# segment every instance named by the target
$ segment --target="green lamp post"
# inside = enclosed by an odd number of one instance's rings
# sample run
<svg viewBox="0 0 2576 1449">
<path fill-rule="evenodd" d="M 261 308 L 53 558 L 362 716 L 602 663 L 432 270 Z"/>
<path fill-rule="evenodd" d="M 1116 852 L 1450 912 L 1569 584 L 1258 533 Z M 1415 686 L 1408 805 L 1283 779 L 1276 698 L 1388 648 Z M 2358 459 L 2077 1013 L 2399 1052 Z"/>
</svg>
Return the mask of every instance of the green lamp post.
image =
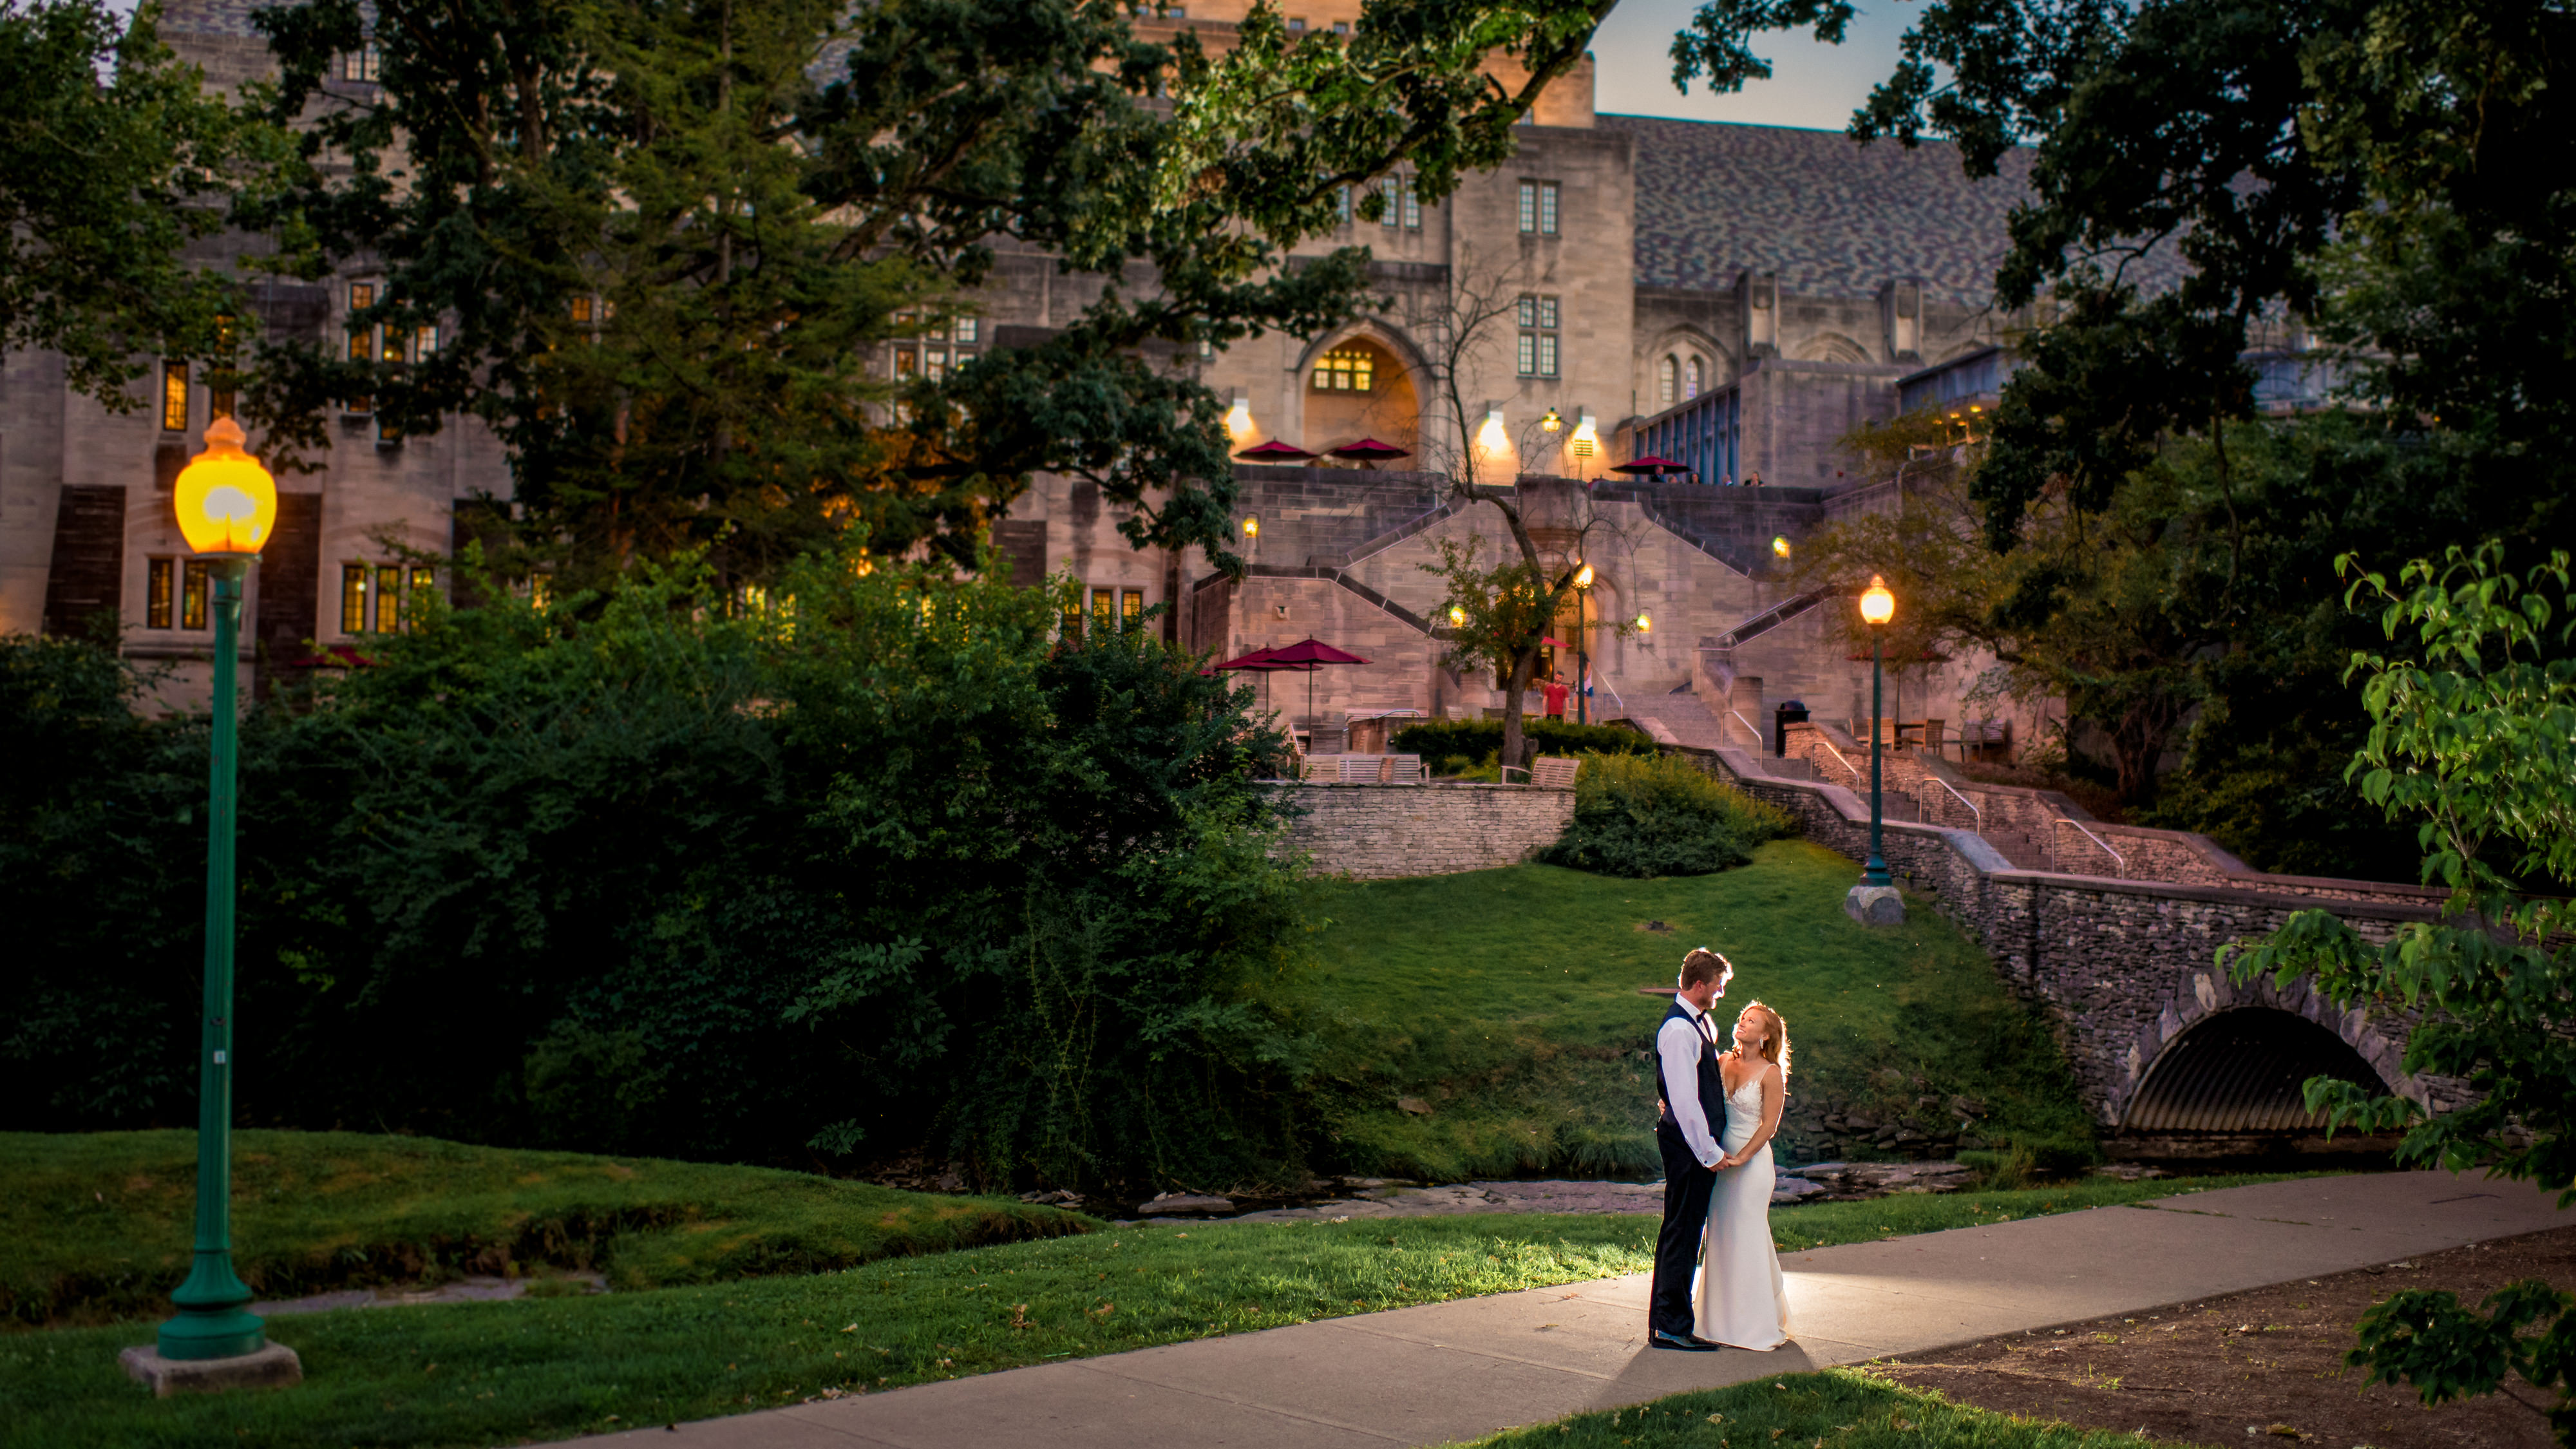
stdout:
<svg viewBox="0 0 2576 1449">
<path fill-rule="evenodd" d="M 1880 576 L 1873 575 L 1870 585 L 1859 598 L 1861 616 L 1870 629 L 1873 646 L 1871 776 L 1869 853 L 1862 883 L 1869 887 L 1887 887 L 1893 884 L 1882 853 L 1882 807 L 1881 780 L 1884 727 L 1881 722 L 1884 626 L 1892 620 L 1896 600 Z"/>
<path fill-rule="evenodd" d="M 240 1357 L 258 1352 L 265 1344 L 263 1320 L 245 1310 L 253 1295 L 233 1269 L 229 1237 L 230 1133 L 233 1029 L 238 642 L 245 576 L 273 529 L 278 506 L 274 478 L 241 447 L 246 435 L 231 418 L 217 418 L 205 433 L 207 448 L 184 469 L 174 485 L 174 504 L 180 528 L 191 550 L 209 560 L 214 648 L 208 851 L 194 1262 L 189 1276 L 171 1296 L 177 1315 L 159 1327 L 158 1346 L 162 1359 L 185 1362 Z"/>
</svg>

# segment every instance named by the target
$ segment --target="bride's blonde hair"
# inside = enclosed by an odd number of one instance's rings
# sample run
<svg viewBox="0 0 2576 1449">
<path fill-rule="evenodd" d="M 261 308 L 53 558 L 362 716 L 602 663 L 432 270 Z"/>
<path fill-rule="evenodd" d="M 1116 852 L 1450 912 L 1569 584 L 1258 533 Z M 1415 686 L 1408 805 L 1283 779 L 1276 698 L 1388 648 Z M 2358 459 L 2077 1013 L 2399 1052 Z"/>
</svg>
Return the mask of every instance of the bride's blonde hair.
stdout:
<svg viewBox="0 0 2576 1449">
<path fill-rule="evenodd" d="M 1761 1055 L 1765 1061 L 1778 1064 L 1785 1082 L 1791 1067 L 1791 1046 L 1784 1020 L 1776 1010 L 1756 998 L 1746 1005 L 1740 1015 L 1750 1015 L 1759 1011 L 1767 1021 Z"/>
</svg>

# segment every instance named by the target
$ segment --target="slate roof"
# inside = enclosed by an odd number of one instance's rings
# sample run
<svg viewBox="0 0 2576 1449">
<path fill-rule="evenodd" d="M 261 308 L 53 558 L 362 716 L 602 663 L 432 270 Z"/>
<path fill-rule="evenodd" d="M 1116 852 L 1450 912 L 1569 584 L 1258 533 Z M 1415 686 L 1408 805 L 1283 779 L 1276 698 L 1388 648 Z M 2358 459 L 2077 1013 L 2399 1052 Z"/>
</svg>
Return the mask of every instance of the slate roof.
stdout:
<svg viewBox="0 0 2576 1449">
<path fill-rule="evenodd" d="M 2006 217 L 2025 194 L 2031 152 L 2009 152 L 1997 177 L 1972 183 L 1962 175 L 1956 146 L 1930 141 L 1911 151 L 1890 140 L 1861 146 L 1839 132 L 1603 114 L 1595 123 L 1635 137 L 1636 200 L 1635 277 L 1638 285 L 1727 291 L 1743 269 L 1775 271 L 1784 293 L 1823 297 L 1871 297 L 1891 278 L 1918 277 L 1929 293 L 1966 306 L 1983 306 L 1991 295 L 1993 272 L 2007 248 Z"/>
<path fill-rule="evenodd" d="M 207 35 L 243 38 L 262 38 L 251 24 L 250 17 L 255 10 L 285 3 L 287 0 L 166 0 L 160 26 L 161 33 L 166 38 L 188 35 Z"/>
</svg>

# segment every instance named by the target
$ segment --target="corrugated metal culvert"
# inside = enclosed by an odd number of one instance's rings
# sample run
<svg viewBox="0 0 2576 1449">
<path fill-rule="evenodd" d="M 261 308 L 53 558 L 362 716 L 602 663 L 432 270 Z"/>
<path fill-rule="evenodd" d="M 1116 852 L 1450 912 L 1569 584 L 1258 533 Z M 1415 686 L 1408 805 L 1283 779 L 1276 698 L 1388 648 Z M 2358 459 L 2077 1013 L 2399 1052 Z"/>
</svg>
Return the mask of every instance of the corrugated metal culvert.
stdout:
<svg viewBox="0 0 2576 1449">
<path fill-rule="evenodd" d="M 2135 1132 L 2304 1132 L 2323 1124 L 2304 1107 L 2303 1084 L 2312 1077 L 2333 1076 L 2379 1091 L 2389 1090 L 2359 1053 L 2330 1031 L 2294 1013 L 2271 1008 L 2245 1008 L 2218 1013 L 2177 1036 L 2158 1057 L 2130 1102 L 2122 1128 Z"/>
</svg>

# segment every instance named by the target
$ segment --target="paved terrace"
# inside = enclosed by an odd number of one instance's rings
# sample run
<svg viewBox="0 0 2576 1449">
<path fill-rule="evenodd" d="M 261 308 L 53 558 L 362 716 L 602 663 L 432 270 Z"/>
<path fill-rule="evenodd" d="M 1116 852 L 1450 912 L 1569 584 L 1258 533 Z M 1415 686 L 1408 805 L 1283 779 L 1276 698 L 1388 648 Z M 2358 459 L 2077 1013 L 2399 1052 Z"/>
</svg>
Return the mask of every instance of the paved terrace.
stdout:
<svg viewBox="0 0 2576 1449">
<path fill-rule="evenodd" d="M 582 1442 L 737 1449 L 978 1449 L 1022 1442 L 1064 1449 L 1154 1444 L 1333 1449 L 1434 1443 L 1776 1374 L 1917 1352 L 2332 1273 L 2576 1222 L 2529 1187 L 2431 1172 L 2280 1182 L 1787 1256 L 1796 1343 L 1776 1352 L 1671 1353 L 1644 1346 L 1644 1275 L 1398 1310 L 961 1379 Z"/>
</svg>

